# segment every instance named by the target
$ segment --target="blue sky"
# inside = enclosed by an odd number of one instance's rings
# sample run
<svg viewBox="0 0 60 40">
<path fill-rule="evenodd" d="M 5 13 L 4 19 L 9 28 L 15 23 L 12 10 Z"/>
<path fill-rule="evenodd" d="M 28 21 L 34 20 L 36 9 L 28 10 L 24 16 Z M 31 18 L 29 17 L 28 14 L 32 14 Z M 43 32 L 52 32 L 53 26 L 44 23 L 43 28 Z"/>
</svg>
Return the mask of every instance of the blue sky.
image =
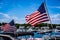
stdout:
<svg viewBox="0 0 60 40">
<path fill-rule="evenodd" d="M 10 22 L 13 18 L 15 21 L 15 23 L 26 23 L 25 16 L 31 14 L 36 11 L 44 0 L 0 0 L 0 22 Z M 56 24 L 54 23 L 59 24 L 60 24 L 60 0 L 46 0 L 46 4 L 48 11 L 50 17 L 52 22 L 52 23 Z"/>
</svg>

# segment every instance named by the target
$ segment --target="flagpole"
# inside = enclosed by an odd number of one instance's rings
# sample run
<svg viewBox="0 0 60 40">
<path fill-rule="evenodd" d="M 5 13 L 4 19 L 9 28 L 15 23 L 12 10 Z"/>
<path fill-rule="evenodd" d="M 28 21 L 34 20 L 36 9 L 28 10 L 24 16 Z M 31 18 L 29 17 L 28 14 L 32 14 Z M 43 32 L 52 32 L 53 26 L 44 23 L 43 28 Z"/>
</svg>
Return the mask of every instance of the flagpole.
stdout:
<svg viewBox="0 0 60 40">
<path fill-rule="evenodd" d="M 45 6 L 44 4 L 46 12 L 48 15 L 50 22 L 52 30 L 53 30 L 53 27 L 51 19 L 48 12 L 47 6 L 46 5 L 46 1 L 48 0 L 44 0 Z M 56 38 L 54 39 L 56 40 Z M 55 35 L 55 34 L 54 33 L 54 35 Z"/>
<path fill-rule="evenodd" d="M 44 2 L 45 4 L 44 4 L 46 12 L 48 15 L 47 15 L 50 21 L 49 21 L 51 25 L 51 28 L 53 28 L 52 22 L 49 15 L 48 10 L 46 4 L 46 1 L 48 0 L 44 0 Z"/>
</svg>

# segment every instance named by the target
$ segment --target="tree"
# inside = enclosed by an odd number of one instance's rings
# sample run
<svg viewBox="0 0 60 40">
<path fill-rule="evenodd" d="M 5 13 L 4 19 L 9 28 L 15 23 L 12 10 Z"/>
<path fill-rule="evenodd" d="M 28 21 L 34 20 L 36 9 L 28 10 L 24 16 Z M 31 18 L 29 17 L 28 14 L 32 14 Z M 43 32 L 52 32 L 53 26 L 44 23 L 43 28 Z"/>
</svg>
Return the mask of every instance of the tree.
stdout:
<svg viewBox="0 0 60 40">
<path fill-rule="evenodd" d="M 0 27 L 2 25 L 0 22 Z"/>
<path fill-rule="evenodd" d="M 2 25 L 4 25 L 8 23 L 2 22 Z"/>
<path fill-rule="evenodd" d="M 20 25 L 21 24 L 15 24 L 15 27 L 18 29 Z"/>
<path fill-rule="evenodd" d="M 40 23 L 42 24 L 37 24 L 36 27 L 40 27 L 47 26 L 47 23 Z"/>
</svg>

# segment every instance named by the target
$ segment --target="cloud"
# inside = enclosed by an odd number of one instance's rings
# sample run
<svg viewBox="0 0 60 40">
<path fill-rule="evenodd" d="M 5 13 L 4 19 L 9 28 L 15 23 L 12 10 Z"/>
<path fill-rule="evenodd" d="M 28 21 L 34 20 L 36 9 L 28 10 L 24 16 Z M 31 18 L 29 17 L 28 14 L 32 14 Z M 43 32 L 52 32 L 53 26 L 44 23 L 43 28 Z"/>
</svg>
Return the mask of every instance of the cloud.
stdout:
<svg viewBox="0 0 60 40">
<path fill-rule="evenodd" d="M 0 22 L 7 22 L 8 23 L 11 18 L 8 14 L 0 13 L 0 15 L 1 15 L 5 18 L 0 19 Z"/>
<path fill-rule="evenodd" d="M 7 18 L 9 18 L 11 17 L 7 14 L 5 14 L 3 15 Z"/>
<path fill-rule="evenodd" d="M 56 24 L 60 24 L 60 14 L 55 14 L 51 16 L 50 16 L 52 23 Z"/>
<path fill-rule="evenodd" d="M 10 19 L 10 16 L 7 14 L 0 13 L 2 15 L 6 18 Z"/>
<path fill-rule="evenodd" d="M 4 18 L 2 19 L 0 19 L 1 23 L 3 22 L 8 23 L 9 23 L 9 20 L 11 19 Z"/>
<path fill-rule="evenodd" d="M 60 20 L 60 14 L 54 14 L 56 15 L 52 15 L 51 18 L 53 20 Z"/>
<path fill-rule="evenodd" d="M 60 9 L 60 6 L 49 6 L 49 8 L 56 8 Z"/>
<path fill-rule="evenodd" d="M 15 24 L 16 23 L 22 24 L 25 23 L 25 18 L 18 18 L 17 16 L 13 16 L 13 19 L 15 20 Z"/>
<path fill-rule="evenodd" d="M 1 19 L 0 20 L 1 22 L 5 22 L 9 23 L 9 20 L 10 22 L 13 18 L 15 20 L 15 24 L 16 23 L 22 24 L 25 23 L 25 18 L 20 18 L 14 15 L 12 16 L 7 15 L 9 14 L 0 13 L 0 15 L 3 15 L 5 17 Z"/>
</svg>

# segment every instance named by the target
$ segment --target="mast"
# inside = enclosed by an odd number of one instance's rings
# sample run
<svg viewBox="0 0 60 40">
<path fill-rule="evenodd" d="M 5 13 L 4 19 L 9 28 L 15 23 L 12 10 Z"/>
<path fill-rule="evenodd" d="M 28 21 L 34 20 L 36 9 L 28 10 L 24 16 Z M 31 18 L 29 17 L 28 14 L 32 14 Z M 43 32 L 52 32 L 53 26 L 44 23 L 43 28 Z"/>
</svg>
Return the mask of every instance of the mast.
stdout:
<svg viewBox="0 0 60 40">
<path fill-rule="evenodd" d="M 49 21 L 51 25 L 52 31 L 53 29 L 53 27 L 51 19 L 49 15 L 48 10 L 46 5 L 47 0 L 44 0 L 44 2 L 45 4 L 44 4 L 46 12 L 48 15 L 48 17 L 50 21 Z M 56 40 L 56 38 L 54 39 Z M 54 34 L 55 36 L 55 33 Z"/>
<path fill-rule="evenodd" d="M 51 23 L 51 28 L 53 28 L 52 22 L 50 17 L 48 11 L 46 4 L 46 1 L 48 0 L 44 0 L 44 4 L 47 15 L 49 19 L 50 25 Z"/>
</svg>

